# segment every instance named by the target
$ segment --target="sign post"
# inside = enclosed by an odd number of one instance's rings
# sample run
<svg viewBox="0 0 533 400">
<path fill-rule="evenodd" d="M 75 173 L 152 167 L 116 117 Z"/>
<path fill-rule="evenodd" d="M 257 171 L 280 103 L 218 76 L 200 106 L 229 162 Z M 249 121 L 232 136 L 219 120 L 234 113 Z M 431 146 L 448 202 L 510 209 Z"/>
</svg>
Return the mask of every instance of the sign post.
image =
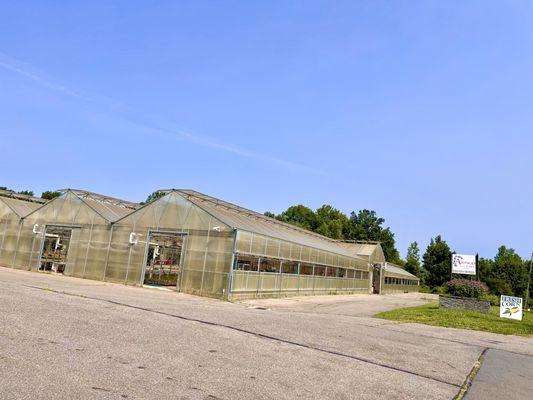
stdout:
<svg viewBox="0 0 533 400">
<path fill-rule="evenodd" d="M 506 318 L 518 320 L 522 321 L 523 305 L 522 298 L 509 296 L 501 295 L 500 306 L 500 318 Z"/>
<path fill-rule="evenodd" d="M 451 273 L 454 274 L 472 275 L 476 275 L 476 256 L 474 255 L 456 254 L 452 254 L 452 268 Z"/>
<path fill-rule="evenodd" d="M 529 271 L 527 285 L 526 296 L 525 305 L 529 312 L 529 308 L 528 302 L 529 298 L 530 284 L 531 277 L 533 266 L 533 253 L 532 253 L 530 262 L 530 266 Z"/>
</svg>

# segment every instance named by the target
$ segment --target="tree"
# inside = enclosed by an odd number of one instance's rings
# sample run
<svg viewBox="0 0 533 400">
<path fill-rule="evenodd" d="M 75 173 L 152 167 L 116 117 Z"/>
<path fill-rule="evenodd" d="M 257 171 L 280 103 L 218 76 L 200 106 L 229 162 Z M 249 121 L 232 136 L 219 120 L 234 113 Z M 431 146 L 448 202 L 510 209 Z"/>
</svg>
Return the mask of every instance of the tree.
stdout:
<svg viewBox="0 0 533 400">
<path fill-rule="evenodd" d="M 493 294 L 500 295 L 507 295 L 524 296 L 526 291 L 528 275 L 527 262 L 524 262 L 518 254 L 512 249 L 501 245 L 498 250 L 497 254 L 493 260 L 480 259 L 479 266 L 480 279 L 485 282 Z"/>
<path fill-rule="evenodd" d="M 420 278 L 421 273 L 420 266 L 420 260 L 419 247 L 416 241 L 409 245 L 407 251 L 406 262 L 404 267 L 406 271 Z"/>
<path fill-rule="evenodd" d="M 423 266 L 427 272 L 426 284 L 431 287 L 435 287 L 440 286 L 450 279 L 451 269 L 451 256 L 452 252 L 449 246 L 439 235 L 435 239 L 431 239 L 430 243 L 427 248 L 423 256 Z"/>
<path fill-rule="evenodd" d="M 30 190 L 23 190 L 16 193 L 29 196 L 34 196 L 34 192 Z"/>
<path fill-rule="evenodd" d="M 44 191 L 46 192 L 42 192 L 41 197 L 42 199 L 51 200 L 61 195 L 61 192 L 55 191 Z"/>
<path fill-rule="evenodd" d="M 295 206 L 290 206 L 287 210 L 282 212 L 277 218 L 278 220 L 289 223 L 310 230 L 314 231 L 317 226 L 317 219 L 315 213 L 309 208 L 300 204 Z"/>
<path fill-rule="evenodd" d="M 400 258 L 399 253 L 395 246 L 395 241 L 394 236 L 389 227 L 385 228 L 381 225 L 386 221 L 382 218 L 377 216 L 375 211 L 365 209 L 358 212 L 359 213 L 351 212 L 350 221 L 349 237 L 346 239 L 355 240 L 367 240 L 380 242 L 385 256 L 385 259 L 390 262 L 400 264 L 403 262 Z"/>
<path fill-rule="evenodd" d="M 161 191 L 154 191 L 156 192 L 152 192 L 147 198 L 146 201 L 141 203 L 142 204 L 146 204 L 154 201 L 165 195 L 165 193 Z"/>
<path fill-rule="evenodd" d="M 350 224 L 348 217 L 344 214 L 330 205 L 324 205 L 316 210 L 316 225 L 315 232 L 334 239 L 344 239 L 349 234 Z"/>
<path fill-rule="evenodd" d="M 340 211 L 329 205 L 325 204 L 315 211 L 303 205 L 292 206 L 278 215 L 268 211 L 264 213 L 265 216 L 277 219 L 309 230 L 334 239 L 345 240 L 377 241 L 381 243 L 385 257 L 387 261 L 402 265 L 404 262 L 400 258 L 399 253 L 395 246 L 395 242 L 394 235 L 388 227 L 383 227 L 385 220 L 376 216 L 376 211 L 366 210 L 362 210 L 357 213 L 352 212 L 350 218 Z"/>
</svg>

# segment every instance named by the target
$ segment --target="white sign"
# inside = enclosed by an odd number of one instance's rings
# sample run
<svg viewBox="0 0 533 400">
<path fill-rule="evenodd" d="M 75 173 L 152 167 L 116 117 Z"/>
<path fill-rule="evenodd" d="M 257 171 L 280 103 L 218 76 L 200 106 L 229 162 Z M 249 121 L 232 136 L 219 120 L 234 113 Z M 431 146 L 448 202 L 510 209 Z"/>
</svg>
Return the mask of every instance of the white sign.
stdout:
<svg viewBox="0 0 533 400">
<path fill-rule="evenodd" d="M 508 318 L 518 320 L 522 320 L 522 310 L 523 312 L 522 304 L 523 306 L 522 298 L 502 295 L 500 302 L 500 318 Z"/>
<path fill-rule="evenodd" d="M 474 255 L 456 254 L 452 254 L 452 274 L 461 274 L 476 275 L 476 256 Z"/>
</svg>

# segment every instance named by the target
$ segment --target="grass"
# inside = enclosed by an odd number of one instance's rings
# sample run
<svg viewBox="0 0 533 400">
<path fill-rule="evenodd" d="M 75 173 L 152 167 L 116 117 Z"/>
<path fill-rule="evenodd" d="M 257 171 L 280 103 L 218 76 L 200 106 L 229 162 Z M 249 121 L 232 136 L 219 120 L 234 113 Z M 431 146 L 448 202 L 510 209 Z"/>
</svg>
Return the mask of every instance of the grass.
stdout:
<svg viewBox="0 0 533 400">
<path fill-rule="evenodd" d="M 499 317 L 499 307 L 491 307 L 489 313 L 485 314 L 476 311 L 458 310 L 454 310 L 439 308 L 438 303 L 430 303 L 425 305 L 414 307 L 402 308 L 380 313 L 375 315 L 376 318 L 405 322 L 410 322 L 436 326 L 475 330 L 510 335 L 533 336 L 533 312 L 524 311 L 522 321 L 517 321 Z"/>
</svg>

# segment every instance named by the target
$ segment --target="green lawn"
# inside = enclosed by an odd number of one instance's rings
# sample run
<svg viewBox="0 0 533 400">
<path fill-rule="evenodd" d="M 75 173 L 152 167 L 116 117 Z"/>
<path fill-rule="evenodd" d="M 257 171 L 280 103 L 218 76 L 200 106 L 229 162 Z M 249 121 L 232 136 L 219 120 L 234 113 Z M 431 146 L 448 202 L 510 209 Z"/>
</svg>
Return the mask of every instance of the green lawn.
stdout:
<svg viewBox="0 0 533 400">
<path fill-rule="evenodd" d="M 411 322 L 430 325 L 484 331 L 512 335 L 533 336 L 533 312 L 524 311 L 523 320 L 519 321 L 502 318 L 499 317 L 499 307 L 491 307 L 489 314 L 484 314 L 476 311 L 454 310 L 439 308 L 437 303 L 430 303 L 426 305 L 415 307 L 402 308 L 380 313 L 374 316 L 378 318 L 403 322 Z"/>
</svg>

